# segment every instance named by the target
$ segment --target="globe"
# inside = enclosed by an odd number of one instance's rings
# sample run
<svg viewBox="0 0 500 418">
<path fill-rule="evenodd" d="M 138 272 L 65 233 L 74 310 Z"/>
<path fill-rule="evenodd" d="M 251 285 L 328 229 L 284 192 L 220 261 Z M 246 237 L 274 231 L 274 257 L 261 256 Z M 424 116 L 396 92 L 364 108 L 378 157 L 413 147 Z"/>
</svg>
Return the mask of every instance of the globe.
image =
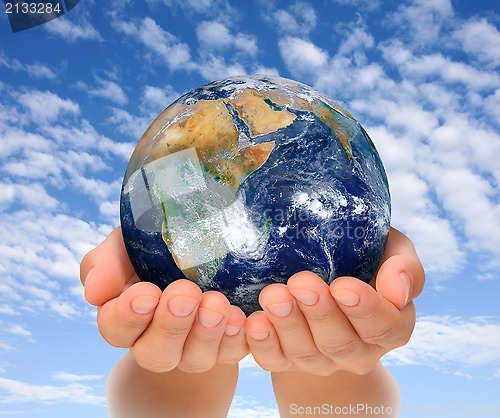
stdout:
<svg viewBox="0 0 500 418">
<path fill-rule="evenodd" d="M 156 284 L 162 289 L 175 280 L 186 278 L 198 284 L 203 291 L 216 290 L 225 294 L 231 303 L 240 307 L 248 314 L 259 309 L 258 294 L 269 283 L 284 283 L 295 273 L 306 270 L 316 273 L 328 284 L 338 276 L 353 276 L 366 282 L 370 281 L 378 266 L 385 248 L 390 227 L 390 194 L 384 167 L 373 143 L 361 125 L 342 107 L 324 94 L 304 84 L 278 77 L 252 75 L 229 78 L 209 83 L 182 96 L 163 111 L 144 133 L 133 153 L 124 176 L 120 206 L 122 233 L 129 258 L 139 278 Z"/>
</svg>

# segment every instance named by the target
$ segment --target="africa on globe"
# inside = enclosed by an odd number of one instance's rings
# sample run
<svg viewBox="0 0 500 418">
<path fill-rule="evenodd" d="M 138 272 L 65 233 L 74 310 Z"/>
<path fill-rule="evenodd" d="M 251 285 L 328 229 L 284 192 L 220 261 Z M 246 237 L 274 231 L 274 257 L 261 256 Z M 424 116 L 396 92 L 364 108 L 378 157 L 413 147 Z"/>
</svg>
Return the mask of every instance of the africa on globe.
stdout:
<svg viewBox="0 0 500 418">
<path fill-rule="evenodd" d="M 390 197 L 387 179 L 381 160 L 368 134 L 351 115 L 333 100 L 313 88 L 284 78 L 254 75 L 228 78 L 207 84 L 184 95 L 162 112 L 146 131 L 134 151 L 127 168 L 122 187 L 120 213 L 123 237 L 130 260 L 139 278 L 156 284 L 162 289 L 175 280 L 188 277 L 204 290 L 216 290 L 225 294 L 231 303 L 241 307 L 247 314 L 259 309 L 258 296 L 261 289 L 272 283 L 284 283 L 295 273 L 306 270 L 316 273 L 328 284 L 337 277 L 348 275 L 368 282 L 376 271 L 385 248 L 390 227 Z"/>
</svg>

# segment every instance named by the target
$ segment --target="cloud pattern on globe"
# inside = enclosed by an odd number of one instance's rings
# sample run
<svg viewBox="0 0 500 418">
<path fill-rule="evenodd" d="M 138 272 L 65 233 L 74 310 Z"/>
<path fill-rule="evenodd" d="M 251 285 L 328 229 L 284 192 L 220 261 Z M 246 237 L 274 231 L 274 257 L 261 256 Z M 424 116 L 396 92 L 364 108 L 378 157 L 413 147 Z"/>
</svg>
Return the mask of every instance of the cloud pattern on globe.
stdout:
<svg viewBox="0 0 500 418">
<path fill-rule="evenodd" d="M 292 274 L 305 270 L 313 271 L 329 283 L 336 277 L 350 275 L 369 282 L 377 268 L 385 247 L 390 227 L 390 197 L 387 179 L 380 157 L 368 135 L 349 113 L 327 96 L 308 86 L 284 78 L 263 76 L 246 76 L 223 79 L 203 86 L 184 95 L 162 112 L 146 131 L 132 154 L 124 179 L 121 197 L 121 216 L 122 232 L 129 257 L 140 279 L 155 283 L 162 289 L 175 280 L 188 277 L 204 290 L 222 291 L 231 302 L 248 313 L 259 309 L 258 296 L 261 289 L 271 283 L 285 283 Z"/>
</svg>

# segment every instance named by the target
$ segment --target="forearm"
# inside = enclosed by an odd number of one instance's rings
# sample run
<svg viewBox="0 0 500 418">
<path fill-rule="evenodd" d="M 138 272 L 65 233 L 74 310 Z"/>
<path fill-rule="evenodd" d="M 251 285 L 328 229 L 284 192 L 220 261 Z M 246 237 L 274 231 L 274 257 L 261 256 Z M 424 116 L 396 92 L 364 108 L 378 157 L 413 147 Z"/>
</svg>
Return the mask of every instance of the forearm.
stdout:
<svg viewBox="0 0 500 418">
<path fill-rule="evenodd" d="M 273 386 L 281 417 L 296 417 L 302 415 L 326 415 L 330 413 L 333 415 L 362 417 L 367 416 L 398 416 L 400 397 L 397 385 L 393 377 L 379 362 L 370 373 L 362 376 L 343 371 L 337 372 L 329 376 L 325 377 L 299 372 L 290 372 L 272 373 Z"/>
<path fill-rule="evenodd" d="M 156 373 L 150 372 L 138 366 L 130 351 L 115 366 L 108 377 L 106 394 L 109 414 L 111 418 L 135 418 L 139 417 L 150 418 L 162 417 L 177 418 L 213 418 L 226 417 L 235 391 L 238 375 L 238 365 L 217 365 L 207 372 L 201 373 L 186 373 L 176 369 L 166 373 Z"/>
</svg>

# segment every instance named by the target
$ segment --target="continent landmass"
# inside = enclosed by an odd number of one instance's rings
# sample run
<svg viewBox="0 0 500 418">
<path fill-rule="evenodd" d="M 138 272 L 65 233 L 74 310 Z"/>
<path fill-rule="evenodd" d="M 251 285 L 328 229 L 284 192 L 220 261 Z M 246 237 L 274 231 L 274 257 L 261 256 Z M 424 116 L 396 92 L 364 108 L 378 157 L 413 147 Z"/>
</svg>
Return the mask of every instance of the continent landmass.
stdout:
<svg viewBox="0 0 500 418">
<path fill-rule="evenodd" d="M 192 104 L 177 102 L 167 108 L 151 125 L 140 140 L 144 144 L 135 148 L 141 152 L 133 154 L 132 161 L 137 162 L 131 166 L 129 170 L 138 169 L 140 165 L 161 157 L 191 147 L 195 147 L 205 168 L 217 179 L 226 184 L 235 192 L 248 176 L 263 165 L 267 160 L 275 145 L 273 141 L 255 144 L 250 141 L 240 141 L 240 134 L 227 105 L 231 105 L 248 129 L 250 139 L 273 132 L 289 125 L 297 118 L 293 110 L 310 111 L 323 123 L 331 129 L 349 160 L 353 157 L 350 139 L 355 135 L 358 124 L 352 116 L 335 102 L 316 98 L 311 99 L 296 86 L 285 86 L 296 94 L 288 94 L 281 89 L 260 90 L 252 88 L 245 89 L 228 98 L 213 100 L 199 100 Z"/>
<path fill-rule="evenodd" d="M 279 107 L 284 109 L 288 108 L 296 110 L 306 110 L 311 112 L 330 128 L 339 142 L 346 156 L 350 160 L 352 157 L 352 149 L 350 140 L 359 129 L 356 121 L 348 112 L 335 102 L 316 99 L 310 100 L 300 97 L 303 92 L 296 88 L 291 86 L 285 86 L 289 89 L 298 94 L 292 95 L 284 93 L 283 90 L 266 90 L 259 93 L 273 110 Z"/>
</svg>

